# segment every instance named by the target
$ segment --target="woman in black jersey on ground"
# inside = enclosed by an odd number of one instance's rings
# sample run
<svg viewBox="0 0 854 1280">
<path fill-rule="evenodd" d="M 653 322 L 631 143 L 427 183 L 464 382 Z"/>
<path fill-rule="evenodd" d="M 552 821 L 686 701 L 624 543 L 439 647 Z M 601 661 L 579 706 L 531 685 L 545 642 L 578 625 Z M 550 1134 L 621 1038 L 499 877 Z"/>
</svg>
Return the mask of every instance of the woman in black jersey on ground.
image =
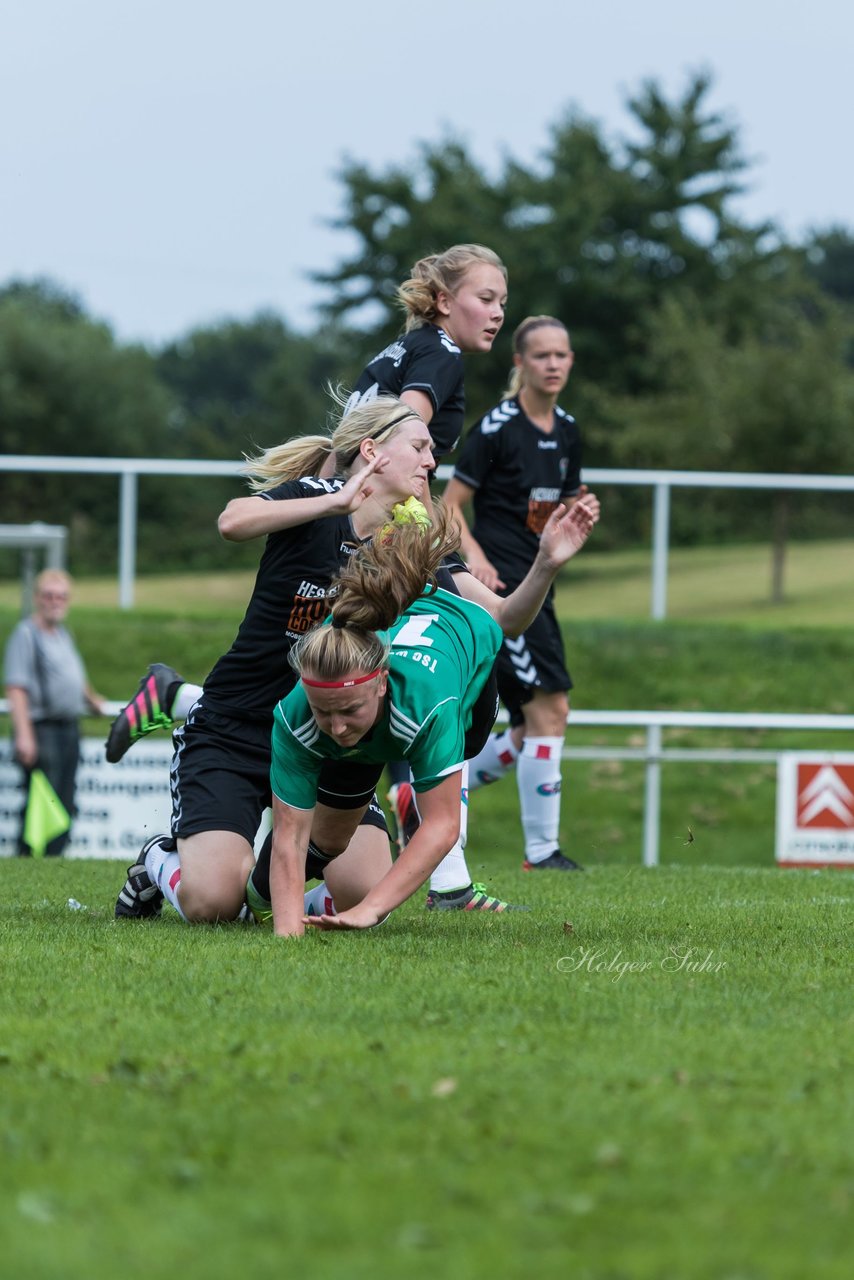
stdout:
<svg viewBox="0 0 854 1280">
<path fill-rule="evenodd" d="M 574 357 L 565 325 L 552 316 L 527 317 L 514 333 L 514 371 L 504 399 L 469 432 L 444 495 L 445 503 L 457 514 L 462 534 L 462 553 L 472 574 L 492 590 L 507 595 L 522 579 L 536 556 L 543 525 L 559 502 L 570 505 L 587 491 L 581 483 L 581 439 L 574 419 L 556 404 L 571 372 Z M 550 592 L 541 612 L 522 637 L 505 640 L 496 663 L 500 696 L 510 714 L 510 730 L 492 737 L 478 757 L 470 762 L 469 790 L 495 782 L 511 768 L 516 770 L 525 845 L 524 870 L 581 870 L 559 847 L 561 761 L 572 681 L 565 664 L 564 647 Z M 470 532 L 462 511 L 471 501 L 475 521 Z"/>
<path fill-rule="evenodd" d="M 232 541 L 267 538 L 250 601 L 233 646 L 217 663 L 201 687 L 185 686 L 173 670 L 158 664 L 114 723 L 107 744 L 108 759 L 118 759 L 142 733 L 142 702 L 163 704 L 163 715 L 176 715 L 175 695 L 192 703 L 174 737 L 171 838 L 154 837 L 144 848 L 116 902 L 116 916 L 136 918 L 158 915 L 165 895 L 186 920 L 204 921 L 237 919 L 243 908 L 246 881 L 254 865 L 253 843 L 264 811 L 269 805 L 270 738 L 274 706 L 295 683 L 287 655 L 292 644 L 327 613 L 326 593 L 342 562 L 389 517 L 394 504 L 425 494 L 434 465 L 428 428 L 413 410 L 391 397 L 379 397 L 344 416 L 332 436 L 302 436 L 249 461 L 255 495 L 231 500 L 219 518 L 220 534 Z M 381 810 L 375 804 L 347 854 L 336 861 L 329 890 L 342 902 L 358 901 L 378 872 L 390 865 L 387 831 Z M 346 479 L 325 480 L 317 477 L 333 448 Z"/>
</svg>

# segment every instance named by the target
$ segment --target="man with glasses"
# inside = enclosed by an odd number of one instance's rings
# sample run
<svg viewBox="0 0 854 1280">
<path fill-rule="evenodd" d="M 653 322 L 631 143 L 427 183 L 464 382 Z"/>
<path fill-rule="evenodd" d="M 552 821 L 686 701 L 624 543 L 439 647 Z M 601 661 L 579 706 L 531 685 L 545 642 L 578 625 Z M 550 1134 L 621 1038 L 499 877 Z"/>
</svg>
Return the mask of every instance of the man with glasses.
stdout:
<svg viewBox="0 0 854 1280">
<path fill-rule="evenodd" d="M 12 724 L 15 760 L 22 769 L 28 793 L 32 771 L 37 768 L 43 771 L 70 816 L 74 813 L 75 782 L 80 750 L 79 718 L 88 710 L 100 715 L 107 714 L 103 698 L 89 684 L 83 661 L 64 622 L 70 605 L 71 578 L 62 570 L 46 569 L 36 578 L 33 613 L 17 625 L 8 641 L 5 652 L 4 677 Z M 68 842 L 70 830 L 51 839 L 45 850 L 47 856 L 61 856 Z M 26 801 L 22 809 L 18 853 L 23 857 L 32 853 L 23 836 Z"/>
</svg>

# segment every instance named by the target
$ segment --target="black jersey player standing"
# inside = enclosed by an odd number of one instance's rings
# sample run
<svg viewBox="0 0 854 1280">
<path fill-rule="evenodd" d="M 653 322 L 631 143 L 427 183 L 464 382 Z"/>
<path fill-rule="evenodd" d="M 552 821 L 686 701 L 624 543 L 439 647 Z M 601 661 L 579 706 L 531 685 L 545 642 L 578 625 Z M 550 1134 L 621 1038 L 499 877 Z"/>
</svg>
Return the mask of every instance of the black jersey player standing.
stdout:
<svg viewBox="0 0 854 1280">
<path fill-rule="evenodd" d="M 455 448 L 463 431 L 465 407 L 463 354 L 489 352 L 503 323 L 507 294 L 507 271 L 494 251 L 478 244 L 462 244 L 416 261 L 409 277 L 398 289 L 398 300 L 406 315 L 404 333 L 367 363 L 355 386 L 347 409 L 381 394 L 392 394 L 417 411 L 430 429 L 437 463 Z"/>
<path fill-rule="evenodd" d="M 574 357 L 565 325 L 551 316 L 534 316 L 523 321 L 514 334 L 514 373 L 504 398 L 468 433 L 444 498 L 460 520 L 463 554 L 473 575 L 498 593 L 512 592 L 535 558 L 543 527 L 558 503 L 571 503 L 586 491 L 581 482 L 581 439 L 575 420 L 556 404 L 571 372 Z M 492 737 L 478 757 L 470 762 L 470 790 L 496 781 L 515 765 L 525 846 L 523 866 L 526 870 L 574 870 L 582 868 L 559 850 L 561 759 L 572 684 L 551 591 L 537 619 L 518 639 L 505 639 L 497 661 L 499 693 L 510 714 L 510 729 Z M 475 518 L 470 531 L 461 509 L 471 501 Z"/>
</svg>

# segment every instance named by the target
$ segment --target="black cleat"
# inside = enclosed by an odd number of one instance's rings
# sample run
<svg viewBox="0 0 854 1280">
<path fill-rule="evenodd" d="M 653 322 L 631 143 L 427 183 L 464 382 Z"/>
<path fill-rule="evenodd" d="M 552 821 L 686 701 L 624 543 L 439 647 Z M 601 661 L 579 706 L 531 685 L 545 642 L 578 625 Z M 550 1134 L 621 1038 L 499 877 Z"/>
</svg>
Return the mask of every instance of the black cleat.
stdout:
<svg viewBox="0 0 854 1280">
<path fill-rule="evenodd" d="M 523 861 L 522 870 L 527 871 L 584 871 L 583 867 L 567 857 L 558 849 L 551 854 L 545 859 L 537 862 Z"/>
<path fill-rule="evenodd" d="M 117 919 L 152 919 L 160 916 L 164 896 L 162 892 L 151 879 L 145 867 L 145 856 L 152 845 L 169 838 L 158 835 L 149 840 L 141 849 L 138 861 L 128 868 L 126 881 L 117 899 L 115 907 L 115 915 Z"/>
<path fill-rule="evenodd" d="M 174 723 L 167 710 L 168 692 L 173 683 L 182 684 L 183 679 L 178 672 L 166 664 L 155 663 L 150 666 L 148 672 L 140 681 L 137 692 L 113 721 L 105 745 L 107 762 L 117 763 L 136 741 L 157 729 L 170 729 Z"/>
</svg>

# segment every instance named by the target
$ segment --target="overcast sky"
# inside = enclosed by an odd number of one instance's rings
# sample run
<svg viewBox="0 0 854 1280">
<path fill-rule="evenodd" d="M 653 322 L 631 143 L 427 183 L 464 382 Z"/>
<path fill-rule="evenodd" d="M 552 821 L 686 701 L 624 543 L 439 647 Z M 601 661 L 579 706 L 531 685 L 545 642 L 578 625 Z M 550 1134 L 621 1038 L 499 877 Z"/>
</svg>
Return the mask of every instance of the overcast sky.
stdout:
<svg viewBox="0 0 854 1280">
<path fill-rule="evenodd" d="M 588 0 L 432 0 L 362 1 L 239 0 L 4 0 L 0 9 L 0 281 L 46 275 L 79 294 L 90 313 L 110 323 L 120 339 L 160 344 L 199 325 L 272 307 L 297 329 L 311 328 L 320 295 L 305 273 L 332 267 L 349 251 L 349 239 L 325 225 L 340 212 L 341 188 L 334 175 L 346 155 L 377 169 L 415 159 L 418 143 L 456 133 L 489 171 L 505 153 L 530 162 L 546 147 L 549 129 L 573 106 L 601 123 L 610 137 L 630 131 L 624 101 L 648 76 L 659 79 L 671 99 L 684 89 L 690 72 L 705 67 L 716 77 L 709 104 L 737 124 L 755 188 L 740 208 L 750 219 L 774 218 L 792 237 L 833 222 L 854 226 L 851 131 L 854 120 L 854 9 L 830 0 L 721 0 L 700 7 L 685 0 Z"/>
</svg>

